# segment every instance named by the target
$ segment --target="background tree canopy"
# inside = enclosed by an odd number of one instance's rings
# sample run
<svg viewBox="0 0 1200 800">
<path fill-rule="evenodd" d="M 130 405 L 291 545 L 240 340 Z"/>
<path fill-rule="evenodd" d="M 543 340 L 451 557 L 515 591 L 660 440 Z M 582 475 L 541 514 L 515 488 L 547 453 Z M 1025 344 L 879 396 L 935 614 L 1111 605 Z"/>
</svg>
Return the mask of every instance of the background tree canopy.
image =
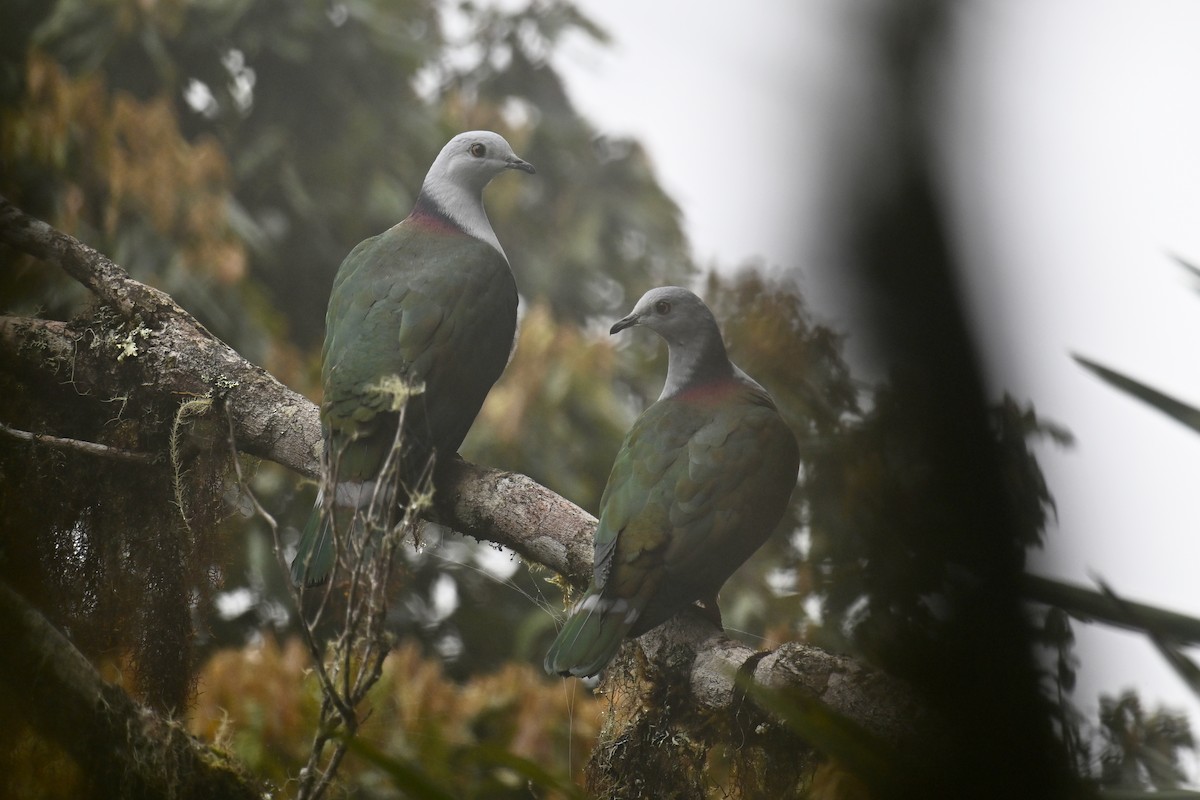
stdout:
<svg viewBox="0 0 1200 800">
<path fill-rule="evenodd" d="M 487 194 L 489 215 L 514 267 L 523 304 L 516 354 L 462 449 L 467 460 L 525 474 L 593 513 L 621 438 L 661 387 L 666 351 L 648 336 L 614 347 L 604 330 L 652 285 L 694 284 L 720 319 L 734 361 L 770 389 L 803 447 L 800 487 L 779 531 L 721 594 L 726 627 L 760 646 L 800 640 L 863 659 L 931 692 L 945 676 L 926 669 L 933 662 L 956 668 L 938 600 L 954 596 L 963 573 L 1011 578 L 1041 536 L 1052 501 L 1026 440 L 1057 432 L 1016 400 L 1004 399 L 986 434 L 1003 474 L 1010 526 L 963 538 L 964 518 L 934 501 L 946 489 L 935 442 L 924 436 L 922 387 L 902 365 L 884 388 L 856 383 L 841 356 L 842 336 L 816 323 L 791 275 L 748 267 L 702 275 L 689 255 L 679 213 L 637 141 L 604 135 L 576 113 L 548 57 L 568 34 L 604 43 L 607 35 L 568 2 L 539 0 L 519 10 L 433 0 L 61 0 L 51 3 L 7 1 L 0 41 L 0 195 L 108 255 L 137 279 L 162 289 L 235 350 L 316 401 L 325 305 L 336 267 L 354 244 L 406 216 L 432 157 L 454 132 L 479 128 L 498 130 L 539 170 L 533 181 L 496 181 Z M 270 536 L 229 473 L 224 433 L 183 397 L 173 414 L 151 413 L 124 398 L 81 397 L 50 408 L 42 386 L 4 370 L 5 426 L 170 455 L 170 469 L 117 466 L 0 437 L 0 576 L 31 598 L 94 661 L 161 709 L 189 712 L 191 730 L 228 748 L 255 773 L 284 786 L 302 762 L 315 702 Z M 388 622 L 402 639 L 378 695 L 379 714 L 362 734 L 384 752 L 415 758 L 457 796 L 527 796 L 491 762 L 471 761 L 488 745 L 534 760 L 555 774 L 578 773 L 598 733 L 604 702 L 541 677 L 537 668 L 562 609 L 560 584 L 544 571 L 481 544 L 430 528 L 407 553 Z M 4 246 L 0 286 L 4 313 L 73 321 L 85 332 L 99 310 L 77 283 Z M 274 464 L 244 462 L 255 493 L 279 519 L 290 544 L 311 508 L 314 488 Z M 7 732 L 5 772 L 59 797 L 87 784 L 75 765 L 42 774 L 35 765 L 69 762 L 18 728 Z M 1037 679 L 1026 657 L 1029 629 L 1004 606 L 1012 662 L 1022 667 L 1012 695 L 1037 706 L 1031 748 L 1050 741 L 1049 706 L 1028 695 Z M 373 796 L 388 770 L 364 754 L 347 778 L 359 796 Z M 884 242 L 893 231 L 868 218 L 866 242 Z M 803 777 L 809 789 L 838 782 L 836 770 Z M 709 767 L 715 784 L 736 771 L 715 758 Z M 939 238 L 918 209 L 913 230 Z M 138 328 L 117 344 L 136 355 Z M 925 242 L 914 235 L 910 257 L 920 262 Z M 1116 735 L 1115 709 L 1104 724 Z"/>
</svg>

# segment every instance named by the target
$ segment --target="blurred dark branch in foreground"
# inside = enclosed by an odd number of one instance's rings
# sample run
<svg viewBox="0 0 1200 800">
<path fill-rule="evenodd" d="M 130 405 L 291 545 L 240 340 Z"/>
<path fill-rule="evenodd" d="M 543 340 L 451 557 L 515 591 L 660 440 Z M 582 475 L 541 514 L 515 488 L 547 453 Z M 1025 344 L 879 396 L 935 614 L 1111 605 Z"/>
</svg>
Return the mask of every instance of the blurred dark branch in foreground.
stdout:
<svg viewBox="0 0 1200 800">
<path fill-rule="evenodd" d="M 869 134 L 850 158 L 847 221 L 842 236 L 849 258 L 846 278 L 862 288 L 858 299 L 872 328 L 868 334 L 877 359 L 888 368 L 889 389 L 899 400 L 894 424 L 920 452 L 921 488 L 909 505 L 891 507 L 896 517 L 915 516 L 906 546 L 919 548 L 914 572 L 942 568 L 941 590 L 947 613 L 905 638 L 896 661 L 922 696 L 949 723 L 951 740 L 923 766 L 939 776 L 940 785 L 923 796 L 1057 798 L 1082 795 L 1041 686 L 1043 672 L 1034 658 L 1034 632 L 1019 590 L 1027 549 L 1038 537 L 1024 522 L 1008 486 L 1005 461 L 989 426 L 988 395 L 968 309 L 962 301 L 964 272 L 943 169 L 948 134 L 939 110 L 946 91 L 940 71 L 955 54 L 956 5 L 936 0 L 878 5 L 875 24 L 874 112 Z"/>
<path fill-rule="evenodd" d="M 30 217 L 0 197 L 0 241 L 59 266 L 93 291 L 103 306 L 87 319 L 66 322 L 8 317 L 0 319 L 0 368 L 52 382 L 53 391 L 117 399 L 144 392 L 169 409 L 186 398 L 209 398 L 216 413 L 228 413 L 239 451 L 278 463 L 312 479 L 319 475 L 321 440 L 317 408 L 215 337 L 164 293 L 133 280 L 116 264 L 72 237 Z M 643 650 L 664 681 L 691 688 L 691 701 L 704 713 L 737 713 L 744 707 L 746 692 L 734 690 L 739 670 L 767 689 L 803 691 L 885 741 L 896 744 L 912 743 L 923 737 L 930 720 L 907 685 L 848 658 L 789 644 L 770 654 L 757 654 L 701 621 L 682 617 L 644 637 Z M 456 459 L 440 465 L 436 477 L 435 520 L 468 536 L 501 544 L 562 575 L 575 586 L 585 585 L 592 569 L 592 534 L 596 520 L 573 504 L 525 476 L 493 470 Z"/>
<path fill-rule="evenodd" d="M 0 681 L 6 684 L 4 695 L 41 735 L 56 742 L 82 764 L 87 765 L 94 784 L 111 797 L 231 798 L 257 798 L 265 795 L 228 758 L 196 741 L 180 726 L 135 703 L 122 689 L 105 682 L 89 661 L 34 608 L 8 586 L 0 582 L 0 630 L 5 630 L 5 657 L 0 660 Z"/>
</svg>

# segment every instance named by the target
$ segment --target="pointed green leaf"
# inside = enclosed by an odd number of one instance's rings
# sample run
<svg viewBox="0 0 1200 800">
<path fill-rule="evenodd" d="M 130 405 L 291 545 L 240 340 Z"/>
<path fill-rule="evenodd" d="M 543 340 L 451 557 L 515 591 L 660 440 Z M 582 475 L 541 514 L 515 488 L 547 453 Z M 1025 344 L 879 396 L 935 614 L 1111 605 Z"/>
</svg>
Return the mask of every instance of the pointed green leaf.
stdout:
<svg viewBox="0 0 1200 800">
<path fill-rule="evenodd" d="M 1200 432 L 1200 410 L 1129 377 L 1077 355 L 1072 355 L 1075 361 L 1107 382 L 1141 400 L 1195 431 Z"/>
</svg>

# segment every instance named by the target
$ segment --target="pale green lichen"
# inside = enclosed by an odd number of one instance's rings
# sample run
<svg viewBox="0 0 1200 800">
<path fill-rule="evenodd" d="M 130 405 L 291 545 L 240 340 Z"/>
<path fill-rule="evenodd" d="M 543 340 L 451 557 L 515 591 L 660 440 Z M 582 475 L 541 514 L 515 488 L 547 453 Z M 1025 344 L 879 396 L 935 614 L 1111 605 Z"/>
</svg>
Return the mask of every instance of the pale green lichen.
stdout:
<svg viewBox="0 0 1200 800">
<path fill-rule="evenodd" d="M 368 384 L 365 388 L 368 393 L 381 398 L 384 402 L 387 410 L 398 412 L 402 410 L 410 398 L 423 393 L 425 388 L 423 383 L 410 383 L 398 375 L 391 375 L 381 378 L 378 383 Z"/>
<path fill-rule="evenodd" d="M 132 358 L 139 355 L 139 351 L 135 339 L 138 338 L 146 339 L 154 332 L 139 323 L 137 326 L 129 330 L 123 339 L 118 339 L 115 334 L 112 338 L 113 343 L 117 349 L 117 359 L 118 363 L 122 362 L 127 358 Z"/>
</svg>

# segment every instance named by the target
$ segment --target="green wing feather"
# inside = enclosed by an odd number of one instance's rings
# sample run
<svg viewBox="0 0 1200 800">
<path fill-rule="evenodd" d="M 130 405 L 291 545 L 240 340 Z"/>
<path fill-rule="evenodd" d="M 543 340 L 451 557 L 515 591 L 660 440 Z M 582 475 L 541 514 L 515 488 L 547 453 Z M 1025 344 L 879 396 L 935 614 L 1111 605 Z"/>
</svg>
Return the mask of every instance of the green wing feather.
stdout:
<svg viewBox="0 0 1200 800">
<path fill-rule="evenodd" d="M 765 393 L 753 386 L 731 382 L 722 391 L 699 400 L 682 397 L 658 401 L 643 414 L 628 435 L 616 459 L 601 504 L 601 515 L 595 537 L 595 561 L 592 583 L 548 653 L 545 665 L 548 672 L 583 676 L 597 673 L 613 657 L 623 638 L 643 634 L 696 600 L 711 598 L 734 570 L 766 540 L 785 510 L 797 477 L 799 458 L 796 440 Z"/>
<path fill-rule="evenodd" d="M 439 233 L 403 223 L 357 246 L 342 266 L 331 296 L 323 361 L 324 399 L 321 416 L 334 435 L 370 432 L 382 413 L 395 423 L 383 400 L 369 388 L 382 378 L 393 375 L 426 386 L 424 399 L 404 431 L 429 448 L 457 450 L 490 389 L 506 365 L 515 332 L 516 288 L 506 260 L 490 245 L 462 234 Z M 379 464 L 363 463 L 362 477 L 371 476 Z"/>
<path fill-rule="evenodd" d="M 424 386 L 424 392 L 411 400 L 405 411 L 403 470 L 410 478 L 419 473 L 435 450 L 446 456 L 456 453 L 489 391 L 507 364 L 515 332 L 517 291 L 506 259 L 488 243 L 460 233 L 423 227 L 408 220 L 359 244 L 344 260 L 335 278 L 327 314 L 322 373 L 324 398 L 320 409 L 328 460 L 336 453 L 338 481 L 369 481 L 378 473 L 394 441 L 398 417 L 387 394 L 378 390 L 381 381 L 393 377 Z M 333 563 L 328 521 L 321 521 L 318 507 L 305 527 L 292 571 L 295 580 L 323 581 Z"/>
</svg>

